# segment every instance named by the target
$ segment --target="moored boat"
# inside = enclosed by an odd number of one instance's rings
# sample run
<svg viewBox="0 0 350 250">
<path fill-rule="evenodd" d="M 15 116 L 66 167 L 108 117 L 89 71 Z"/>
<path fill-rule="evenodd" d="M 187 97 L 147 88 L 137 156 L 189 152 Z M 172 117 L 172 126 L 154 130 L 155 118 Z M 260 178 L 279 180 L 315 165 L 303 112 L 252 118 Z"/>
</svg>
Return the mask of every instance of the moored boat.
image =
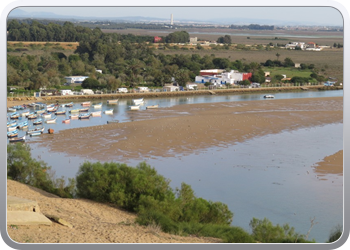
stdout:
<svg viewBox="0 0 350 250">
<path fill-rule="evenodd" d="M 36 114 L 41 114 L 46 112 L 46 110 L 44 109 L 39 110 L 35 111 Z"/>
<path fill-rule="evenodd" d="M 91 116 L 96 117 L 101 116 L 101 113 L 103 112 L 99 111 L 93 111 L 95 112 L 91 112 Z"/>
<path fill-rule="evenodd" d="M 68 103 L 63 105 L 66 105 L 63 107 L 73 107 L 74 103 L 72 102 Z"/>
<path fill-rule="evenodd" d="M 41 132 L 42 134 L 45 128 L 43 125 L 42 127 L 38 127 L 34 129 L 32 129 L 26 132 L 26 134 L 30 134 L 29 135 L 32 133 Z"/>
<path fill-rule="evenodd" d="M 16 108 L 12 107 L 10 107 L 6 110 L 9 112 L 16 112 L 17 111 Z"/>
<path fill-rule="evenodd" d="M 31 138 L 33 136 L 38 136 L 42 134 L 42 132 L 34 132 L 30 134 Z"/>
<path fill-rule="evenodd" d="M 274 96 L 272 95 L 264 95 L 264 98 L 274 98 Z"/>
<path fill-rule="evenodd" d="M 91 102 L 89 101 L 85 102 L 82 102 L 81 105 L 84 106 L 90 106 L 91 104 Z"/>
<path fill-rule="evenodd" d="M 61 122 L 67 124 L 70 123 L 70 119 L 66 119 Z"/>
<path fill-rule="evenodd" d="M 157 105 L 146 106 L 146 109 L 155 109 L 159 107 L 158 103 Z"/>
<path fill-rule="evenodd" d="M 83 113 L 79 115 L 79 119 L 89 119 L 91 115 L 91 113 Z"/>
<path fill-rule="evenodd" d="M 45 119 L 50 119 L 52 115 L 51 113 L 42 113 L 42 115 L 41 116 Z"/>
<path fill-rule="evenodd" d="M 79 113 L 80 110 L 78 109 L 73 109 L 68 111 L 70 112 L 68 113 Z"/>
<path fill-rule="evenodd" d="M 47 123 L 56 123 L 57 117 L 55 117 L 51 119 L 44 121 Z"/>
<path fill-rule="evenodd" d="M 78 110 L 80 111 L 78 112 L 88 112 L 89 110 L 89 108 L 83 108 Z"/>
<path fill-rule="evenodd" d="M 134 99 L 132 100 L 135 105 L 140 105 L 144 103 L 144 98 L 140 98 L 138 99 Z"/>
<path fill-rule="evenodd" d="M 19 113 L 15 112 L 11 114 L 10 115 L 10 119 L 18 119 L 19 117 Z"/>
<path fill-rule="evenodd" d="M 70 117 L 70 119 L 78 119 L 79 118 L 79 114 L 72 114 L 68 117 Z"/>
<path fill-rule="evenodd" d="M 23 129 L 28 127 L 28 121 L 24 121 L 20 123 L 16 126 L 18 127 L 16 128 Z"/>
<path fill-rule="evenodd" d="M 105 110 L 104 113 L 107 114 L 113 114 L 114 109 L 113 111 L 113 109 L 108 109 L 110 110 Z"/>
<path fill-rule="evenodd" d="M 18 130 L 14 130 L 14 131 L 7 132 L 7 137 L 10 138 L 17 137 L 18 135 Z"/>
<path fill-rule="evenodd" d="M 13 125 L 9 127 L 7 127 L 7 131 L 10 132 L 17 130 L 17 124 L 15 125 Z"/>
<path fill-rule="evenodd" d="M 140 106 L 138 105 L 132 105 L 134 106 L 129 106 L 130 110 L 139 110 L 140 108 Z"/>
<path fill-rule="evenodd" d="M 66 114 L 66 110 L 59 110 L 61 111 L 57 111 L 56 110 L 55 115 L 65 115 Z"/>
<path fill-rule="evenodd" d="M 24 136 L 20 137 L 18 137 L 10 138 L 9 141 L 10 143 L 15 142 L 24 142 L 26 137 Z"/>
<path fill-rule="evenodd" d="M 38 125 L 42 124 L 43 120 L 40 118 L 38 119 L 34 121 L 33 120 L 33 125 Z"/>
<path fill-rule="evenodd" d="M 113 100 L 107 100 L 107 104 L 117 104 L 119 99 L 115 99 Z"/>
<path fill-rule="evenodd" d="M 92 105 L 94 109 L 97 109 L 102 108 L 102 103 L 98 103 L 100 104 L 96 104 Z"/>
<path fill-rule="evenodd" d="M 29 114 L 27 118 L 30 120 L 33 119 L 37 119 L 38 117 L 38 115 L 36 114 Z"/>
</svg>

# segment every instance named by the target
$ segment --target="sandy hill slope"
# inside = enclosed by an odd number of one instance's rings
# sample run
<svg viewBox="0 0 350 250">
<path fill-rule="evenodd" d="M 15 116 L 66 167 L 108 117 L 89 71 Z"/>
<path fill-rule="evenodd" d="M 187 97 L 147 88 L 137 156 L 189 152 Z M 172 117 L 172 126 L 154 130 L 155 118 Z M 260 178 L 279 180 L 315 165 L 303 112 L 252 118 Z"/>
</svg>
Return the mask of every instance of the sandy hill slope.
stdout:
<svg viewBox="0 0 350 250">
<path fill-rule="evenodd" d="M 183 237 L 162 233 L 157 226 L 144 227 L 134 223 L 136 215 L 111 206 L 107 204 L 99 203 L 84 199 L 64 199 L 48 193 L 39 189 L 10 180 L 7 180 L 7 194 L 16 197 L 32 200 L 37 202 L 40 208 L 41 213 L 61 218 L 70 224 L 72 228 L 54 222 L 51 226 L 33 226 L 7 225 L 8 235 L 13 241 L 23 243 L 218 243 L 220 240 L 208 238 L 188 237 Z"/>
</svg>

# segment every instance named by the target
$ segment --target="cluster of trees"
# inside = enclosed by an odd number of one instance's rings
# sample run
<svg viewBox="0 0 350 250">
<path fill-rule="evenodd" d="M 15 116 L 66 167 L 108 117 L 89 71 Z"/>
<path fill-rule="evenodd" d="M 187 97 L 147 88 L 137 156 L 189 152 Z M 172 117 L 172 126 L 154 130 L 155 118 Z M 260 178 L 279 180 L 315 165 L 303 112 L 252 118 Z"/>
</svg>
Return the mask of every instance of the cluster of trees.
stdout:
<svg viewBox="0 0 350 250">
<path fill-rule="evenodd" d="M 232 43 L 231 38 L 231 36 L 227 35 L 223 36 L 222 36 L 217 39 L 217 43 L 230 44 Z"/>
<path fill-rule="evenodd" d="M 55 179 L 50 167 L 42 161 L 37 161 L 31 157 L 30 148 L 27 144 L 17 143 L 7 145 L 7 178 L 36 187 L 64 198 L 84 198 L 116 205 L 127 210 L 139 214 L 136 222 L 142 225 L 159 225 L 164 232 L 183 235 L 192 235 L 221 238 L 226 243 L 311 243 L 316 241 L 308 241 L 308 236 L 297 233 L 294 228 L 287 224 L 281 225 L 274 225 L 267 218 L 261 219 L 253 218 L 250 222 L 251 234 L 239 227 L 231 226 L 233 214 L 226 205 L 220 202 L 212 202 L 196 196 L 190 185 L 182 183 L 180 188 L 172 189 L 169 184 L 170 180 L 158 174 L 155 169 L 143 162 L 134 167 L 118 163 L 97 163 L 84 162 L 79 168 L 76 178 L 68 179 L 68 185 L 64 178 Z M 329 242 L 333 242 L 339 239 L 342 233 L 342 228 L 338 226 L 330 232 Z"/>
<path fill-rule="evenodd" d="M 178 31 L 171 33 L 166 36 L 165 38 L 165 42 L 168 43 L 188 43 L 189 41 L 189 33 L 186 31 Z"/>
<path fill-rule="evenodd" d="M 271 26 L 267 25 L 249 24 L 251 25 L 230 25 L 229 28 L 234 29 L 240 29 L 257 30 L 274 30 L 274 26 L 272 24 Z"/>
</svg>

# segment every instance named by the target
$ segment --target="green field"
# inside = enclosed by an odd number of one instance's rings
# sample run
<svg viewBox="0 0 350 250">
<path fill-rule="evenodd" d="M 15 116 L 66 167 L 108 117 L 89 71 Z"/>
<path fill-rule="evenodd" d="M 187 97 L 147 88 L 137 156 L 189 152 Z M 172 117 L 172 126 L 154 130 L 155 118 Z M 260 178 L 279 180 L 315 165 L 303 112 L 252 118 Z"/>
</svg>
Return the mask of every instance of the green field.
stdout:
<svg viewBox="0 0 350 250">
<path fill-rule="evenodd" d="M 266 72 L 270 72 L 270 76 L 273 77 L 276 75 L 286 75 L 287 78 L 291 78 L 295 76 L 304 77 L 310 77 L 310 75 L 312 72 L 313 71 L 305 70 L 296 69 L 284 68 L 269 68 L 265 67 L 262 69 Z"/>
</svg>

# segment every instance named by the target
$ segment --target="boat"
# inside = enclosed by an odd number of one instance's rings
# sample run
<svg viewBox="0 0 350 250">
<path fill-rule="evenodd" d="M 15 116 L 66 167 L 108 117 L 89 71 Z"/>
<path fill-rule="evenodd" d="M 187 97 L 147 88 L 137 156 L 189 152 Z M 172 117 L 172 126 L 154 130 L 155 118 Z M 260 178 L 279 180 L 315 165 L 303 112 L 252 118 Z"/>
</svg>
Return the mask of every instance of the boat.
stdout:
<svg viewBox="0 0 350 250">
<path fill-rule="evenodd" d="M 55 115 L 65 115 L 66 114 L 66 110 L 62 110 L 61 111 L 57 111 L 56 110 Z"/>
<path fill-rule="evenodd" d="M 8 122 L 7 123 L 7 127 L 10 127 L 14 125 L 17 125 L 17 121 L 10 121 Z"/>
<path fill-rule="evenodd" d="M 45 119 L 50 119 L 52 114 L 50 113 L 43 113 L 41 116 Z"/>
<path fill-rule="evenodd" d="M 40 118 L 38 119 L 34 121 L 33 120 L 33 125 L 38 125 L 42 124 L 43 120 Z"/>
<path fill-rule="evenodd" d="M 10 132 L 17 130 L 17 125 L 13 125 L 9 127 L 7 127 L 7 131 Z"/>
<path fill-rule="evenodd" d="M 119 99 L 115 99 L 113 100 L 107 100 L 107 104 L 117 104 Z"/>
<path fill-rule="evenodd" d="M 144 103 L 144 98 L 140 98 L 138 99 L 134 99 L 132 100 L 135 105 L 140 105 Z"/>
<path fill-rule="evenodd" d="M 32 129 L 26 132 L 26 133 L 30 135 L 30 134 L 38 132 L 44 133 L 43 132 L 45 128 L 44 126 L 40 127 L 37 128 L 33 129 Z"/>
<path fill-rule="evenodd" d="M 10 119 L 18 119 L 19 117 L 19 113 L 15 112 L 11 114 L 10 115 Z"/>
<path fill-rule="evenodd" d="M 37 102 L 35 103 L 34 104 L 34 108 L 45 108 L 46 106 L 46 104 L 45 103 Z"/>
<path fill-rule="evenodd" d="M 157 105 L 146 106 L 146 109 L 155 109 L 159 107 L 158 103 Z"/>
<path fill-rule="evenodd" d="M 16 108 L 12 107 L 9 107 L 7 110 L 7 112 L 16 112 L 17 111 Z"/>
<path fill-rule="evenodd" d="M 80 109 L 71 109 L 73 110 L 69 110 L 69 113 L 79 113 Z"/>
<path fill-rule="evenodd" d="M 105 110 L 104 113 L 107 114 L 113 114 L 114 109 L 113 111 L 113 109 L 108 109 L 110 110 Z"/>
<path fill-rule="evenodd" d="M 70 119 L 66 119 L 61 122 L 67 124 L 70 123 Z"/>
<path fill-rule="evenodd" d="M 140 108 L 140 106 L 138 105 L 132 105 L 134 106 L 129 106 L 130 110 L 139 110 Z"/>
<path fill-rule="evenodd" d="M 91 104 L 91 102 L 89 101 L 87 102 L 82 102 L 81 105 L 84 106 L 90 106 Z"/>
<path fill-rule="evenodd" d="M 274 98 L 274 96 L 272 95 L 264 95 L 264 98 Z"/>
<path fill-rule="evenodd" d="M 15 108 L 17 110 L 23 110 L 27 107 L 26 106 L 20 105 L 12 107 Z"/>
<path fill-rule="evenodd" d="M 24 136 L 20 137 L 10 138 L 9 141 L 10 143 L 17 142 L 25 142 L 25 138 L 27 137 Z"/>
<path fill-rule="evenodd" d="M 107 121 L 107 124 L 115 123 L 119 123 L 119 120 L 110 120 L 112 121 Z"/>
<path fill-rule="evenodd" d="M 23 122 L 18 124 L 17 127 L 17 128 L 22 129 L 29 127 L 28 126 L 28 121 L 23 121 Z"/>
<path fill-rule="evenodd" d="M 44 109 L 39 110 L 35 111 L 36 114 L 41 114 L 46 112 L 46 110 Z"/>
<path fill-rule="evenodd" d="M 83 113 L 79 115 L 79 119 L 89 119 L 91 115 L 91 113 Z"/>
<path fill-rule="evenodd" d="M 73 107 L 74 103 L 72 102 L 68 103 L 63 105 L 65 106 L 61 106 L 64 107 Z"/>
<path fill-rule="evenodd" d="M 101 116 L 101 113 L 103 112 L 99 111 L 93 111 L 95 112 L 91 112 L 91 116 L 96 117 Z"/>
<path fill-rule="evenodd" d="M 31 113 L 28 111 L 24 111 L 26 112 L 22 112 L 21 115 L 22 117 L 26 117 Z"/>
<path fill-rule="evenodd" d="M 14 130 L 14 131 L 7 132 L 7 137 L 10 138 L 17 137 L 18 135 L 18 130 Z"/>
<path fill-rule="evenodd" d="M 99 109 L 97 108 L 102 108 L 102 103 L 97 104 L 91 105 L 94 107 L 92 108 Z"/>
<path fill-rule="evenodd" d="M 37 119 L 38 117 L 38 115 L 36 114 L 29 114 L 27 118 L 30 120 L 33 119 Z"/>
<path fill-rule="evenodd" d="M 33 136 L 38 136 L 42 134 L 42 132 L 34 132 L 30 134 L 31 138 Z"/>
<path fill-rule="evenodd" d="M 72 119 L 78 119 L 79 118 L 79 114 L 73 114 L 69 116 L 71 120 Z"/>
<path fill-rule="evenodd" d="M 56 123 L 56 121 L 57 117 L 55 117 L 51 119 L 44 121 L 47 123 Z"/>
<path fill-rule="evenodd" d="M 55 111 L 56 108 L 57 110 L 57 107 L 53 104 L 52 104 L 46 107 L 47 112 L 48 111 Z"/>
<path fill-rule="evenodd" d="M 89 110 L 89 108 L 83 108 L 78 110 L 80 111 L 78 112 L 88 112 Z"/>
</svg>

